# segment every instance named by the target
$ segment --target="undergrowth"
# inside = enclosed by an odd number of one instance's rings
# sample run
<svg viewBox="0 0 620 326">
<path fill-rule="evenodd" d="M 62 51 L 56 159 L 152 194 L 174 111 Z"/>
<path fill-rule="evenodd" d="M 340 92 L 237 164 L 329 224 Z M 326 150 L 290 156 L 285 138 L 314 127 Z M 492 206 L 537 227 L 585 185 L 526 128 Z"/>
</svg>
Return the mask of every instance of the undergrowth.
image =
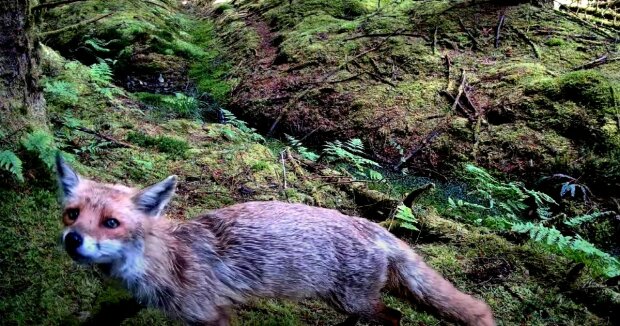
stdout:
<svg viewBox="0 0 620 326">
<path fill-rule="evenodd" d="M 609 212 L 594 212 L 569 218 L 562 214 L 552 215 L 553 208 L 558 205 L 553 198 L 544 193 L 526 188 L 521 182 L 504 182 L 500 181 L 481 168 L 471 165 L 465 165 L 466 176 L 480 201 L 472 202 L 461 200 L 448 199 L 453 216 L 500 231 L 510 231 L 521 234 L 526 234 L 531 241 L 546 248 L 552 252 L 557 253 L 589 267 L 595 276 L 613 277 L 620 275 L 620 262 L 614 257 L 598 248 L 577 232 L 582 224 L 589 223 L 599 218 L 610 215 Z"/>
<path fill-rule="evenodd" d="M 132 131 L 127 135 L 127 139 L 131 142 L 139 146 L 150 148 L 154 148 L 163 153 L 169 154 L 173 158 L 178 159 L 186 157 L 186 154 L 190 147 L 187 141 L 164 135 L 155 136 L 151 136 L 144 133 Z"/>
</svg>

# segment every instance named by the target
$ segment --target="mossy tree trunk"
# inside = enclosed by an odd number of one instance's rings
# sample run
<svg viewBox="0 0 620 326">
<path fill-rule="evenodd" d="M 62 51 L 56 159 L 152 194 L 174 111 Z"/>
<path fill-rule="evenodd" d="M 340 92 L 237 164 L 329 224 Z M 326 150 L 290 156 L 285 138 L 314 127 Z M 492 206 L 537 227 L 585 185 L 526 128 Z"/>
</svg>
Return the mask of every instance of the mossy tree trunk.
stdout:
<svg viewBox="0 0 620 326">
<path fill-rule="evenodd" d="M 18 141 L 21 134 L 35 128 L 46 128 L 46 117 L 45 102 L 38 84 L 39 70 L 37 63 L 38 57 L 34 39 L 34 30 L 30 12 L 31 0 L 1 0 L 0 5 L 0 116 L 0 134 L 3 140 L 1 145 L 9 145 Z"/>
</svg>

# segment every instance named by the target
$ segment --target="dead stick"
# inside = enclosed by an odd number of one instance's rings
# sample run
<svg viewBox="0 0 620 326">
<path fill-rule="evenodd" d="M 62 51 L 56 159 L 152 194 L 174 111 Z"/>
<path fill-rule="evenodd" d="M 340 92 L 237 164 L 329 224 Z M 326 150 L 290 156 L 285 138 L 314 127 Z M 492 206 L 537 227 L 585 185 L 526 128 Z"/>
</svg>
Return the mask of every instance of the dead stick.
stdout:
<svg viewBox="0 0 620 326">
<path fill-rule="evenodd" d="M 620 57 L 608 58 L 607 54 L 599 58 L 582 65 L 574 68 L 572 70 L 574 71 L 586 69 L 590 69 L 601 65 L 613 62 L 618 61 L 620 60 Z"/>
<path fill-rule="evenodd" d="M 502 25 L 504 24 L 505 16 L 502 12 L 496 29 L 495 44 L 495 48 L 498 48 L 499 46 L 499 42 L 501 31 Z"/>
<path fill-rule="evenodd" d="M 431 143 L 435 138 L 441 134 L 440 130 L 435 129 L 420 143 L 408 154 L 404 157 L 401 160 L 394 168 L 397 171 L 399 171 L 403 165 L 407 163 L 421 150 Z"/>
<path fill-rule="evenodd" d="M 436 54 L 437 39 L 438 27 L 436 26 L 434 30 L 433 38 L 432 53 L 435 54 Z"/>
<path fill-rule="evenodd" d="M 400 36 L 419 37 L 425 39 L 428 37 L 420 34 L 412 33 L 376 33 L 374 34 L 369 34 L 353 36 L 348 38 L 344 39 L 344 41 L 348 41 L 363 38 L 386 37 L 387 36 Z"/>
<path fill-rule="evenodd" d="M 535 43 L 522 31 L 519 29 L 515 27 L 513 29 L 515 30 L 517 34 L 527 42 L 532 48 L 534 52 L 536 58 L 540 59 L 541 57 L 539 50 Z"/>
<path fill-rule="evenodd" d="M 462 103 L 458 103 L 457 106 L 457 107 L 468 119 L 468 120 L 472 122 L 475 121 L 475 117 L 460 104 Z M 451 94 L 444 90 L 441 90 L 440 93 L 441 94 L 445 96 L 446 98 L 452 102 L 456 101 L 455 100 L 455 99 Z"/>
<path fill-rule="evenodd" d="M 465 88 L 463 94 L 465 99 L 465 103 L 472 111 L 476 116 L 480 114 L 481 112 L 474 104 L 469 95 L 466 89 Z"/>
<path fill-rule="evenodd" d="M 116 139 L 110 136 L 105 135 L 100 133 L 96 131 L 85 127 L 79 126 L 71 126 L 67 124 L 63 121 L 57 118 L 52 118 L 52 122 L 60 124 L 68 128 L 80 131 L 85 133 L 90 134 L 98 138 L 114 143 L 120 147 L 131 148 L 138 148 L 133 145 Z"/>
<path fill-rule="evenodd" d="M 460 18 L 459 17 L 459 22 L 463 30 L 464 30 L 471 40 L 473 44 L 473 48 L 476 49 L 480 48 L 479 47 L 478 41 L 476 39 L 470 31 L 466 27 L 462 19 Z"/>
<path fill-rule="evenodd" d="M 103 14 L 87 20 L 71 25 L 55 30 L 42 33 L 38 35 L 42 38 L 61 33 L 71 29 L 77 28 L 97 21 L 107 17 L 115 13 L 112 13 L 114 12 L 111 13 Z"/>
<path fill-rule="evenodd" d="M 465 72 L 462 68 L 461 73 L 461 81 L 460 86 L 459 86 L 457 95 L 455 98 L 455 100 L 452 106 L 452 111 L 453 113 L 456 109 L 457 105 L 459 105 L 459 100 L 463 93 L 466 80 L 466 77 Z"/>
<path fill-rule="evenodd" d="M 48 8 L 52 8 L 54 7 L 81 1 L 87 1 L 85 0 L 62 0 L 64 1 L 50 2 L 49 2 L 37 5 L 32 7 L 31 10 L 34 11 L 43 9 Z"/>
<path fill-rule="evenodd" d="M 481 113 L 477 115 L 476 125 L 475 123 L 473 130 L 474 136 L 474 143 L 472 151 L 472 155 L 474 159 L 475 160 L 476 160 L 479 146 L 480 138 L 479 133 L 480 135 L 480 130 L 483 114 L 482 115 Z"/>
<path fill-rule="evenodd" d="M 450 58 L 446 53 L 445 57 L 446 73 L 446 88 L 447 90 L 451 89 L 451 81 L 450 77 L 451 73 L 451 62 Z"/>
</svg>

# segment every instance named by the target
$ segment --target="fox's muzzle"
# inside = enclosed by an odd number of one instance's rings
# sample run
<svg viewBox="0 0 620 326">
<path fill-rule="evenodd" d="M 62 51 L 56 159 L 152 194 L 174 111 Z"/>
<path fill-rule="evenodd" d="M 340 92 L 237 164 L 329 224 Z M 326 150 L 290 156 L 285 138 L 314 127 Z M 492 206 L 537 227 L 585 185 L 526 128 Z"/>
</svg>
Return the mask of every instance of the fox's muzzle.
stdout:
<svg viewBox="0 0 620 326">
<path fill-rule="evenodd" d="M 64 238 L 64 243 L 65 249 L 70 256 L 74 259 L 78 259 L 83 258 L 81 254 L 78 251 L 79 247 L 82 245 L 83 241 L 83 237 L 79 234 L 75 232 L 68 232 Z"/>
</svg>

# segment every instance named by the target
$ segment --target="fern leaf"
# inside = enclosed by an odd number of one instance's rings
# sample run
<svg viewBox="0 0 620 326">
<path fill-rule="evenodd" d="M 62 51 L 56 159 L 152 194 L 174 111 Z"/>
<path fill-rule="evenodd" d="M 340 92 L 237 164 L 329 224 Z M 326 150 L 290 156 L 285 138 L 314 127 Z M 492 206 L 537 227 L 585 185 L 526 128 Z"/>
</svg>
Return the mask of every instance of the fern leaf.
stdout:
<svg viewBox="0 0 620 326">
<path fill-rule="evenodd" d="M 407 207 L 404 205 L 399 205 L 396 209 L 396 211 L 394 217 L 400 221 L 399 225 L 407 229 L 417 231 L 418 229 L 419 228 L 415 227 L 414 223 L 417 223 L 417 220 L 413 214 L 411 208 Z"/>
<path fill-rule="evenodd" d="M 55 163 L 55 159 L 56 149 L 53 143 L 54 142 L 53 138 L 50 134 L 45 131 L 41 130 L 37 130 L 33 132 L 26 135 L 22 141 L 25 148 L 38 154 L 38 156 L 45 165 L 50 169 L 54 167 Z"/>
<path fill-rule="evenodd" d="M 3 150 L 5 151 L 0 152 L 0 169 L 10 172 L 16 179 L 22 182 L 24 181 L 22 169 L 22 162 L 13 152 L 8 150 Z"/>
<path fill-rule="evenodd" d="M 113 74 L 112 70 L 109 65 L 105 62 L 99 62 L 101 63 L 92 64 L 90 67 L 90 75 L 92 79 L 95 83 L 106 85 L 112 82 Z"/>
</svg>

